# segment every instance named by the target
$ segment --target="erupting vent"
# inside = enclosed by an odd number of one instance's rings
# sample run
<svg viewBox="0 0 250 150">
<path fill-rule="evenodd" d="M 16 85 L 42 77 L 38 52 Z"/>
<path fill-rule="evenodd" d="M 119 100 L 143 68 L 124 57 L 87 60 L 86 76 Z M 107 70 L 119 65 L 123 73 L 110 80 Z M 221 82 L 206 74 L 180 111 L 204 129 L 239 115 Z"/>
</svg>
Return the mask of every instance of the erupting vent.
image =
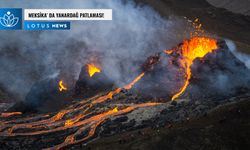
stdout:
<svg viewBox="0 0 250 150">
<path fill-rule="evenodd" d="M 196 75 L 197 71 L 190 67 L 198 60 L 200 66 L 207 65 L 199 59 L 209 59 L 205 56 L 210 53 L 215 53 L 219 55 L 224 54 L 221 45 L 214 39 L 206 37 L 194 37 L 189 40 L 185 40 L 175 48 L 162 52 L 148 58 L 143 67 L 141 73 L 134 78 L 131 82 L 123 86 L 104 92 L 96 92 L 101 94 L 79 101 L 61 110 L 56 113 L 52 113 L 34 116 L 22 117 L 22 113 L 17 112 L 1 114 L 2 120 L 0 130 L 0 136 L 7 137 L 5 138 L 16 136 L 16 137 L 29 136 L 35 137 L 57 135 L 57 137 L 61 138 L 59 143 L 56 138 L 48 138 L 48 140 L 53 140 L 57 142 L 44 146 L 53 149 L 59 149 L 66 148 L 70 145 L 86 142 L 90 139 L 95 137 L 99 126 L 105 126 L 105 121 L 110 120 L 109 118 L 121 116 L 140 108 L 163 106 L 162 101 L 145 101 L 141 100 L 139 94 L 135 96 L 128 91 L 134 87 L 134 86 L 141 83 L 148 84 L 148 82 L 145 82 L 145 78 L 153 78 L 153 83 L 158 82 L 155 87 L 165 90 L 167 90 L 161 87 L 166 83 L 158 80 L 165 80 L 165 77 L 155 80 L 154 75 L 162 75 L 171 74 L 185 76 L 181 90 L 178 86 L 175 94 L 170 92 L 170 96 L 172 96 L 172 100 L 176 100 L 186 89 L 190 82 L 192 74 Z M 85 77 L 82 85 L 86 85 L 87 81 L 97 83 L 99 87 L 100 80 L 96 80 L 100 77 L 106 77 L 99 74 L 94 77 L 91 77 L 96 73 L 101 72 L 100 68 L 92 64 L 87 64 L 88 70 L 84 70 Z M 62 91 L 68 90 L 61 79 L 59 83 L 59 90 Z M 132 122 L 130 125 L 123 125 L 127 128 L 136 127 L 135 123 Z M 177 70 L 175 73 L 171 72 L 173 67 Z M 238 64 L 238 67 L 243 65 L 235 61 L 234 64 Z M 83 91 L 85 92 L 90 87 L 86 87 Z M 12 119 L 8 117 L 15 117 L 21 117 Z M 132 98 L 132 103 L 127 102 Z M 61 136 L 59 133 L 65 133 Z M 220 49 L 222 50 L 215 51 L 216 49 Z M 230 59 L 234 57 L 226 57 Z M 58 94 L 63 95 L 63 92 Z M 163 59 L 167 60 L 165 63 Z"/>
<path fill-rule="evenodd" d="M 196 58 L 202 58 L 207 54 L 211 52 L 212 52 L 218 48 L 217 43 L 218 42 L 214 39 L 209 38 L 205 37 L 194 37 L 189 40 L 185 40 L 183 43 L 183 44 L 180 49 L 182 51 L 178 52 L 182 57 L 180 61 L 181 62 L 181 66 L 185 69 L 186 79 L 185 83 L 179 92 L 175 94 L 172 98 L 172 100 L 174 100 L 180 96 L 185 90 L 189 84 L 189 81 L 191 77 L 191 66 Z M 166 54 L 171 54 L 172 50 L 168 50 L 164 52 L 168 53 Z"/>
<path fill-rule="evenodd" d="M 109 81 L 105 71 L 99 66 L 93 63 L 89 63 L 82 68 L 79 78 L 75 85 L 75 95 L 79 96 L 77 98 L 69 94 L 71 90 L 68 84 L 68 88 L 63 81 L 54 80 L 56 84 L 53 84 L 52 89 L 56 89 L 57 93 L 55 97 L 64 95 L 73 99 L 77 100 L 69 106 L 61 109 L 55 113 L 41 114 L 37 114 L 37 116 L 25 116 L 20 112 L 2 113 L 0 117 L 0 135 L 5 138 L 12 137 L 31 136 L 35 138 L 43 137 L 41 141 L 47 144 L 44 147 L 51 149 L 59 149 L 66 148 L 70 145 L 86 142 L 91 138 L 95 137 L 98 126 L 105 124 L 107 120 L 111 121 L 115 117 L 123 115 L 140 108 L 151 107 L 164 106 L 162 102 L 171 101 L 170 99 L 175 100 L 182 95 L 189 85 L 193 85 L 192 72 L 194 77 L 200 71 L 192 68 L 197 64 L 201 68 L 206 65 L 210 68 L 215 68 L 221 71 L 221 58 L 217 62 L 217 58 L 207 57 L 216 53 L 221 57 L 229 60 L 231 64 L 235 65 L 237 69 L 241 67 L 243 71 L 249 76 L 248 71 L 246 71 L 244 64 L 237 60 L 228 50 L 223 52 L 225 46 L 221 46 L 219 42 L 212 38 L 201 36 L 192 36 L 192 38 L 184 41 L 176 47 L 171 49 L 162 51 L 148 58 L 136 74 L 135 78 L 129 83 L 123 86 L 114 87 L 115 81 Z M 31 90 L 30 99 L 45 97 L 46 90 L 37 91 L 41 86 L 43 89 L 47 82 L 36 87 Z M 128 121 L 124 128 L 129 129 L 142 125 L 143 121 L 135 112 L 135 118 Z M 216 71 L 208 69 L 210 71 L 204 72 L 201 71 L 199 78 L 204 78 L 203 74 L 212 74 Z M 57 134 L 58 138 L 47 138 L 55 143 L 47 142 L 45 136 L 53 136 Z M 202 33 L 201 24 L 195 26 L 196 31 Z M 203 83 L 198 83 L 204 87 L 209 85 L 208 79 Z M 149 115 L 143 115 L 152 118 L 161 116 L 159 114 Z M 208 63 L 200 61 L 202 59 L 216 62 L 214 63 Z M 153 95 L 148 101 L 143 99 L 149 95 Z M 237 72 L 228 68 L 227 72 Z M 129 92 L 134 88 L 137 93 Z M 167 104 L 176 104 L 176 102 L 170 102 Z M 137 122 L 134 120 L 140 118 Z M 115 126 L 116 129 L 121 127 Z M 236 78 L 232 75 L 235 80 Z"/>
<path fill-rule="evenodd" d="M 90 77 L 91 77 L 96 73 L 100 73 L 101 71 L 101 69 L 95 65 L 93 64 L 89 64 L 87 65 L 88 69 L 88 72 Z"/>
<path fill-rule="evenodd" d="M 59 90 L 60 92 L 68 90 L 66 89 L 68 88 L 64 85 L 62 80 L 60 81 L 59 82 Z"/>
</svg>

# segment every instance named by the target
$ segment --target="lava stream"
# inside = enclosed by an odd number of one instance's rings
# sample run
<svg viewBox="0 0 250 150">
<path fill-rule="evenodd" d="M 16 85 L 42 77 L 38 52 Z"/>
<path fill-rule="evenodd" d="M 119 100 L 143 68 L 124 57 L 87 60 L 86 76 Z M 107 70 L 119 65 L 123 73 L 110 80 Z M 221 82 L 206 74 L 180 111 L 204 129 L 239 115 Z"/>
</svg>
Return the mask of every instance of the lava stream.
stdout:
<svg viewBox="0 0 250 150">
<path fill-rule="evenodd" d="M 93 97 L 88 100 L 80 103 L 83 104 L 78 108 L 73 107 L 63 110 L 59 112 L 55 115 L 50 118 L 43 120 L 32 122 L 17 124 L 16 124 L 12 126 L 10 122 L 2 122 L 7 125 L 0 128 L 0 131 L 5 130 L 3 129 L 9 128 L 7 134 L 9 135 L 14 131 L 18 129 L 25 128 L 30 128 L 44 127 L 46 128 L 55 126 L 59 125 L 63 123 L 66 126 L 70 126 L 74 124 L 79 121 L 79 120 L 85 116 L 85 112 L 86 112 L 95 104 L 101 103 L 105 102 L 105 101 L 113 98 L 113 95 L 120 93 L 120 92 L 122 89 L 123 88 L 118 88 L 115 90 L 110 92 L 106 95 L 99 97 L 93 100 L 92 101 Z M 62 119 L 63 117 L 69 113 L 73 113 L 82 109 L 84 109 L 85 107 L 85 110 L 77 116 L 76 116 L 73 118 L 69 119 L 64 122 Z M 144 73 L 142 73 L 130 83 L 128 85 L 124 86 L 126 90 L 127 89 L 131 89 L 133 85 L 137 82 L 143 77 Z M 37 133 L 33 133 L 35 134 L 39 134 L 39 132 Z M 32 118 L 29 119 L 32 120 Z"/>
<path fill-rule="evenodd" d="M 108 111 L 92 117 L 88 119 L 81 121 L 74 125 L 75 126 L 80 126 L 86 124 L 87 126 L 82 127 L 73 134 L 67 137 L 64 142 L 54 147 L 48 149 L 52 150 L 57 149 L 61 149 L 67 146 L 83 142 L 94 136 L 96 132 L 96 128 L 103 122 L 108 118 L 120 115 L 127 113 L 139 108 L 144 107 L 148 107 L 158 105 L 162 103 L 144 103 L 142 104 L 137 104 L 120 110 L 116 107 L 113 109 Z M 82 134 L 87 128 L 90 128 L 90 131 L 89 131 L 87 136 L 84 138 L 76 140 L 75 137 Z"/>
<path fill-rule="evenodd" d="M 144 72 L 142 73 L 137 77 L 130 83 L 123 87 L 123 88 L 127 90 L 131 89 L 134 85 L 136 83 L 146 74 Z"/>
<path fill-rule="evenodd" d="M 218 42 L 214 39 L 205 37 L 194 37 L 189 40 L 185 40 L 181 46 L 181 51 L 179 52 L 182 57 L 183 57 L 180 61 L 181 66 L 185 69 L 186 79 L 184 84 L 180 91 L 173 96 L 172 99 L 172 100 L 176 100 L 186 89 L 189 84 L 189 81 L 192 75 L 191 68 L 191 66 L 196 58 L 202 58 L 209 53 L 210 53 L 217 49 L 218 48 L 217 43 Z"/>
<path fill-rule="evenodd" d="M 79 102 L 80 106 L 76 104 L 72 105 L 65 109 L 52 116 L 48 114 L 44 115 L 41 115 L 37 118 L 36 116 L 34 117 L 23 118 L 21 121 L 19 120 L 1 122 L 1 126 L 0 131 L 1 136 L 28 136 L 41 135 L 49 133 L 53 133 L 59 131 L 63 131 L 68 129 L 77 127 L 78 129 L 76 132 L 67 136 L 64 142 L 52 148 L 53 149 L 59 149 L 66 146 L 84 141 L 88 139 L 94 135 L 97 127 L 104 121 L 108 118 L 130 112 L 138 108 L 143 107 L 147 107 L 157 105 L 161 103 L 146 103 L 133 105 L 128 107 L 124 108 L 125 106 L 119 110 L 118 107 L 116 107 L 110 110 L 94 115 L 93 110 L 89 110 L 94 107 L 95 104 L 102 103 L 109 99 L 112 99 L 114 94 L 118 94 L 123 88 L 117 88 L 116 90 L 112 91 L 105 95 L 100 97 L 95 96 L 95 97 Z M 131 89 L 134 85 L 136 83 L 145 75 L 142 73 L 135 78 L 132 82 L 122 87 L 127 90 Z M 81 139 L 75 139 L 75 137 L 83 132 L 90 127 L 90 130 L 87 136 Z M 66 88 L 61 80 L 58 85 L 64 89 Z M 20 131 L 21 128 L 24 132 L 15 132 L 18 130 Z M 4 115 L 8 117 L 12 115 Z"/>
<path fill-rule="evenodd" d="M 101 97 L 100 97 L 92 102 L 94 104 L 101 103 L 109 99 L 111 99 L 114 97 L 112 96 L 121 92 L 122 88 L 117 88 L 117 89 L 110 92 L 108 94 Z M 136 83 L 143 77 L 145 73 L 144 72 L 142 73 L 138 76 L 130 83 L 124 86 L 123 88 L 127 90 L 131 89 L 134 85 Z"/>
<path fill-rule="evenodd" d="M 22 112 L 4 112 L 6 113 L 1 113 L 1 117 L 5 117 L 5 118 L 18 115 L 22 115 Z"/>
</svg>

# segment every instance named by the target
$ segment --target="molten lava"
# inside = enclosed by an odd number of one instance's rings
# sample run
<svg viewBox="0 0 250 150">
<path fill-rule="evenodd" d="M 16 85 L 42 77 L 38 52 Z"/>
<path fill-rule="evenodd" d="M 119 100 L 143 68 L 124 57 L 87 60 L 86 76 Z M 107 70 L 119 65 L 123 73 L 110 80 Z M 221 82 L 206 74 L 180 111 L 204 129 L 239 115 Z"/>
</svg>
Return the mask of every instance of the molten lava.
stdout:
<svg viewBox="0 0 250 150">
<path fill-rule="evenodd" d="M 214 39 L 205 37 L 194 37 L 189 40 L 185 40 L 181 46 L 181 51 L 179 52 L 180 54 L 183 58 L 180 60 L 181 66 L 185 69 L 186 79 L 185 83 L 179 92 L 175 94 L 172 98 L 172 100 L 174 100 L 180 96 L 186 89 L 189 84 L 189 80 L 190 80 L 192 74 L 191 71 L 191 66 L 196 58 L 202 58 L 207 54 L 212 52 L 218 48 L 217 43 L 218 42 Z"/>
<path fill-rule="evenodd" d="M 59 82 L 59 90 L 60 92 L 68 90 L 66 89 L 68 88 L 64 85 L 62 80 L 60 81 Z"/>
<path fill-rule="evenodd" d="M 92 102 L 94 104 L 101 103 L 105 101 L 113 98 L 113 95 L 117 94 L 121 92 L 122 88 L 118 88 L 114 90 L 109 92 L 109 93 L 105 95 L 98 98 Z M 133 81 L 123 87 L 124 89 L 129 90 L 133 87 L 135 83 L 136 83 L 143 77 L 145 73 L 141 73 L 140 75 L 136 77 Z"/>
<path fill-rule="evenodd" d="M 68 133 L 70 135 L 65 135 L 64 141 L 58 142 L 52 147 L 47 149 L 65 149 L 67 146 L 87 141 L 95 136 L 97 127 L 105 121 L 110 118 L 126 114 L 139 108 L 161 105 L 161 103 L 147 103 L 124 105 L 120 107 L 116 106 L 111 108 L 107 107 L 107 109 L 100 109 L 101 103 L 113 100 L 113 96 L 119 93 L 124 89 L 129 90 L 148 72 L 152 70 L 145 68 L 144 72 L 137 76 L 133 81 L 126 85 L 108 92 L 104 95 L 98 95 L 82 101 L 65 108 L 58 112 L 45 115 L 32 116 L 27 118 L 9 119 L 5 120 L 1 118 L 0 125 L 0 136 L 8 137 L 33 136 L 42 136 L 55 133 L 62 132 Z M 181 89 L 171 99 L 174 100 L 180 96 L 186 89 L 192 74 L 191 70 L 191 66 L 196 58 L 203 58 L 207 54 L 212 52 L 218 48 L 216 39 L 204 37 L 193 37 L 189 40 L 185 40 L 178 50 L 172 49 L 163 51 L 170 56 L 174 53 L 178 53 L 180 65 L 185 71 L 185 82 Z M 90 77 L 102 71 L 95 64 L 87 64 L 88 73 Z M 149 68 L 160 61 L 159 55 L 150 57 L 146 64 Z M 0 117 L 6 117 L 23 114 L 20 112 L 14 112 L 10 113 L 2 113 Z M 68 90 L 67 89 L 62 80 L 58 82 L 60 92 Z M 201 24 L 197 27 L 200 28 Z"/>
<path fill-rule="evenodd" d="M 142 73 L 138 76 L 130 83 L 123 87 L 123 88 L 127 90 L 131 89 L 134 85 L 136 83 L 143 77 L 145 73 L 144 72 Z"/>
<path fill-rule="evenodd" d="M 165 53 L 169 55 L 171 55 L 173 52 L 173 50 L 164 50 Z"/>
<path fill-rule="evenodd" d="M 96 73 L 100 73 L 101 71 L 101 69 L 95 65 L 93 64 L 89 64 L 87 65 L 88 69 L 88 72 L 90 77 L 91 77 Z"/>
<path fill-rule="evenodd" d="M 6 113 L 1 113 L 1 117 L 9 117 L 18 115 L 22 115 L 22 112 L 4 112 Z"/>
</svg>

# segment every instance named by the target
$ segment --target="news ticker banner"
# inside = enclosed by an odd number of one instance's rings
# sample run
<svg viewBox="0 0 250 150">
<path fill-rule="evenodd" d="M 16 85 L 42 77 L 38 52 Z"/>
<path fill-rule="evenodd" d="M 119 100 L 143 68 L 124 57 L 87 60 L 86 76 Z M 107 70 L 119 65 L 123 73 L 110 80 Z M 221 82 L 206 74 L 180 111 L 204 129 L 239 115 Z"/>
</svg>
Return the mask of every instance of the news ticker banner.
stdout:
<svg viewBox="0 0 250 150">
<path fill-rule="evenodd" d="M 71 21 L 108 21 L 112 20 L 112 9 L 32 9 L 12 8 L 0 8 L 0 30 L 55 30 L 69 30 L 71 25 Z"/>
</svg>

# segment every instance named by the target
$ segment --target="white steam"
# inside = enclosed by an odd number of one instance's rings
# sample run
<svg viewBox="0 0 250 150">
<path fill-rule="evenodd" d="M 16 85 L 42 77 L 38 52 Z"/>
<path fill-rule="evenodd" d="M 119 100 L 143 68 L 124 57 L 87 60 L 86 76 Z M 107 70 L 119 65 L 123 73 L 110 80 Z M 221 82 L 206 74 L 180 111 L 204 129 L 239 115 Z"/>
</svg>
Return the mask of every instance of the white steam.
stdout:
<svg viewBox="0 0 250 150">
<path fill-rule="evenodd" d="M 128 79 L 124 78 L 124 74 L 126 74 L 135 68 L 135 62 L 142 61 L 147 57 L 166 48 L 170 48 L 180 42 L 183 38 L 187 37 L 189 32 L 187 30 L 185 20 L 174 17 L 164 19 L 152 9 L 148 7 L 137 6 L 136 3 L 119 0 L 113 1 L 93 0 L 89 1 L 67 0 L 56 1 L 46 0 L 38 0 L 34 1 L 24 0 L 20 1 L 12 0 L 7 1 L 0 1 L 1 7 L 30 8 L 85 8 L 104 8 L 113 9 L 113 21 L 76 21 L 72 22 L 71 31 L 1 31 L 0 41 L 0 86 L 10 92 L 22 99 L 23 99 L 34 83 L 40 80 L 56 76 L 57 75 L 67 81 L 68 84 L 73 84 L 78 77 L 82 66 L 89 61 L 93 55 L 100 56 L 99 60 L 103 66 L 104 73 L 111 79 L 113 79 L 118 85 L 127 82 Z M 132 78 L 133 76 L 126 76 Z"/>
<path fill-rule="evenodd" d="M 235 56 L 237 58 L 245 64 L 248 69 L 250 69 L 250 55 L 245 54 L 237 50 L 237 48 L 233 41 L 229 40 L 225 40 L 227 45 L 229 49 Z"/>
</svg>

